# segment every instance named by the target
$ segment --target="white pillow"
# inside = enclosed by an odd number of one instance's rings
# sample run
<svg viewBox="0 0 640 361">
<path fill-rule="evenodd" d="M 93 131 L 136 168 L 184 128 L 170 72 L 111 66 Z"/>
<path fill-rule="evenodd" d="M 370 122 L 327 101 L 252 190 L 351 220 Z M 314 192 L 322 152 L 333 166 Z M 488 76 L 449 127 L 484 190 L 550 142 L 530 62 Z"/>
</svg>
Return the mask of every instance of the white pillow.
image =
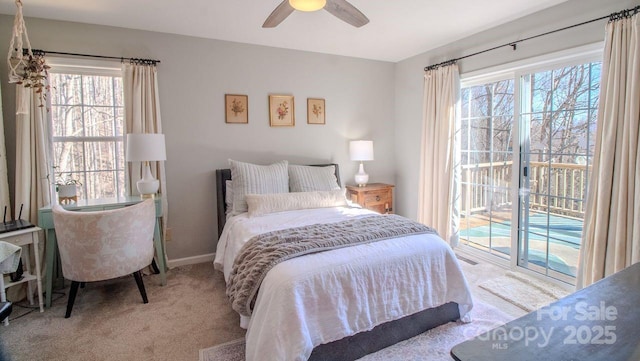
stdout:
<svg viewBox="0 0 640 361">
<path fill-rule="evenodd" d="M 248 206 L 249 217 L 259 216 L 272 213 L 291 210 L 319 208 L 347 206 L 347 202 L 343 189 L 338 190 L 309 192 L 299 192 L 283 194 L 247 194 L 246 199 Z"/>
<path fill-rule="evenodd" d="M 335 165 L 321 167 L 311 166 L 289 165 L 289 187 L 291 192 L 301 192 L 326 191 L 340 189 L 335 173 Z"/>
<path fill-rule="evenodd" d="M 231 175 L 233 197 L 232 206 L 232 216 L 248 211 L 245 195 L 250 194 L 289 193 L 288 172 L 288 162 L 285 160 L 266 166 L 236 161 L 229 159 Z"/>
</svg>

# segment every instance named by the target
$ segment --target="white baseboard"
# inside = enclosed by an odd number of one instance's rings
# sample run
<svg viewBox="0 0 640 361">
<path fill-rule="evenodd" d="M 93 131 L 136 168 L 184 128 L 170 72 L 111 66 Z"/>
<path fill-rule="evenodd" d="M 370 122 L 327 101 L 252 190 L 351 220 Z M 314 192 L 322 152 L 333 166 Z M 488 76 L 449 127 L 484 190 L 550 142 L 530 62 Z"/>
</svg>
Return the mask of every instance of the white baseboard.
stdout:
<svg viewBox="0 0 640 361">
<path fill-rule="evenodd" d="M 207 262 L 213 262 L 215 257 L 215 253 L 207 254 L 189 257 L 182 258 L 178 259 L 168 260 L 167 267 L 172 268 L 185 265 L 195 264 Z"/>
</svg>

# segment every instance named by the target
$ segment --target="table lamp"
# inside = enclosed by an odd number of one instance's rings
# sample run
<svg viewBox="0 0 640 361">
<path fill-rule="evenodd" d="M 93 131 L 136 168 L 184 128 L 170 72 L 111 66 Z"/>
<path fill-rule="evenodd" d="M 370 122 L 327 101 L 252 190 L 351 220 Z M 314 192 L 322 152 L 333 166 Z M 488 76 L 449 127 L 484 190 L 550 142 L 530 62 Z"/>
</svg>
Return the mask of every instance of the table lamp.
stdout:
<svg viewBox="0 0 640 361">
<path fill-rule="evenodd" d="M 350 160 L 360 161 L 359 170 L 355 176 L 355 180 L 356 184 L 361 187 L 366 186 L 369 179 L 368 173 L 367 175 L 364 170 L 363 161 L 367 161 L 374 160 L 373 146 L 373 142 L 369 140 L 359 140 L 355 141 L 350 141 Z"/>
<path fill-rule="evenodd" d="M 143 163 L 143 176 L 137 183 L 137 188 L 139 193 L 143 198 L 150 197 L 157 193 L 159 186 L 159 181 L 153 177 L 150 168 L 149 161 L 162 161 L 166 160 L 165 140 L 164 134 L 131 133 L 133 134 L 127 134 L 126 155 L 126 160 L 132 162 L 138 161 Z"/>
</svg>

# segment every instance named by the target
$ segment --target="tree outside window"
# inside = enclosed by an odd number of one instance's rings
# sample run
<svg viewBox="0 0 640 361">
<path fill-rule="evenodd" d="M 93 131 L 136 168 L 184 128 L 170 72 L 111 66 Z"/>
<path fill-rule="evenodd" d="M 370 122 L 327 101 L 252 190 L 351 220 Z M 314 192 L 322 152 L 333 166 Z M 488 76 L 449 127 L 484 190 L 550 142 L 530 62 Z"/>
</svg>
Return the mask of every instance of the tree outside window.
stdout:
<svg viewBox="0 0 640 361">
<path fill-rule="evenodd" d="M 58 172 L 68 174 L 82 184 L 78 191 L 80 198 L 88 199 L 117 197 L 125 195 L 124 176 L 124 151 L 123 144 L 124 122 L 123 87 L 121 75 L 111 75 L 64 72 L 58 72 L 53 68 L 50 75 L 51 91 L 51 129 L 53 145 L 52 154 L 53 164 Z"/>
</svg>

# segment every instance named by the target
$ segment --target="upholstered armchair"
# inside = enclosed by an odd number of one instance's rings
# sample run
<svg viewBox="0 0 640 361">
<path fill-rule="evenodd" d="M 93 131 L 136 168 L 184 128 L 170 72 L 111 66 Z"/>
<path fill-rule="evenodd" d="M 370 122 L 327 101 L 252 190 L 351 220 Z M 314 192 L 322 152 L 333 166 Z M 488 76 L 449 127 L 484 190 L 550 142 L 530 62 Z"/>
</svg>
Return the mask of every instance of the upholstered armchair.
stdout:
<svg viewBox="0 0 640 361">
<path fill-rule="evenodd" d="M 65 318 L 70 317 L 75 299 L 80 283 L 99 281 L 116 278 L 131 274 L 134 276 L 144 303 L 148 301 L 142 278 L 141 270 L 152 262 L 154 253 L 153 242 L 155 220 L 155 206 L 153 200 L 149 199 L 137 204 L 119 209 L 91 212 L 80 212 L 68 211 L 58 205 L 53 206 L 54 223 L 64 278 L 72 281 Z"/>
</svg>

